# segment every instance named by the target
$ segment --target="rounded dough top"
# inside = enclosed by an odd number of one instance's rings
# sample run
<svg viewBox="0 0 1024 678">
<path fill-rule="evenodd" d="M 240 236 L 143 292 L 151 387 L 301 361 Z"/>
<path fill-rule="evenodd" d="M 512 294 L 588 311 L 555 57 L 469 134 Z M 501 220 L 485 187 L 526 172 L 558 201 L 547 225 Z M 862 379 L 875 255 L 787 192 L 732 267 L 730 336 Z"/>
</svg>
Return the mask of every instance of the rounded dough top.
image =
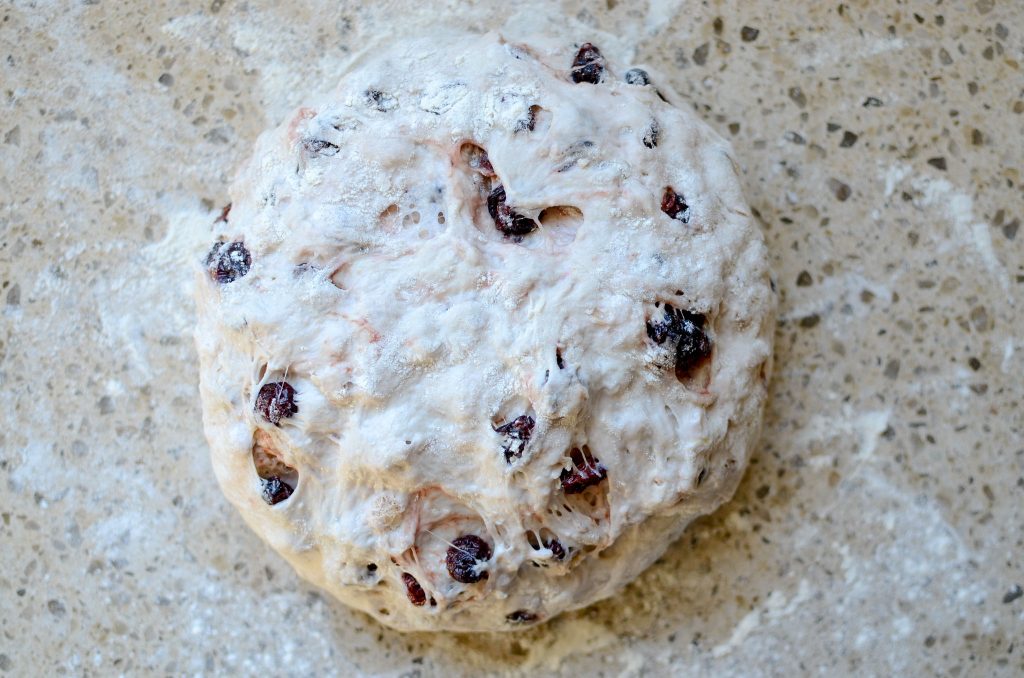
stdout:
<svg viewBox="0 0 1024 678">
<path fill-rule="evenodd" d="M 249 524 L 305 577 L 382 622 L 399 629 L 503 630 L 535 623 L 615 593 L 658 557 L 693 517 L 710 512 L 733 494 L 757 434 L 770 366 L 774 305 L 763 242 L 743 198 L 730 148 L 653 75 L 612 62 L 588 45 L 529 46 L 491 35 L 406 41 L 357 61 L 333 94 L 262 135 L 231 189 L 231 206 L 214 224 L 214 245 L 198 274 L 198 344 L 205 425 L 218 481 Z"/>
</svg>

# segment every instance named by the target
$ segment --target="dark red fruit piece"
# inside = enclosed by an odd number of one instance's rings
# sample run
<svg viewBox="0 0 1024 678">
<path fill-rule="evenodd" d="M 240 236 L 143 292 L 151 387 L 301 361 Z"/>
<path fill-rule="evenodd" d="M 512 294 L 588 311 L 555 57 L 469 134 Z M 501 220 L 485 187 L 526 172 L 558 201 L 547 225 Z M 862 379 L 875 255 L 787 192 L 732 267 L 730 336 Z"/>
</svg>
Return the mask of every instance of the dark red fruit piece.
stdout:
<svg viewBox="0 0 1024 678">
<path fill-rule="evenodd" d="M 505 616 L 507 621 L 513 624 L 522 624 L 534 622 L 538 619 L 537 615 L 526 610 L 517 610 Z"/>
<path fill-rule="evenodd" d="M 388 112 L 397 107 L 398 102 L 392 95 L 375 89 L 369 89 L 364 92 L 365 101 L 368 105 L 381 112 Z"/>
<path fill-rule="evenodd" d="M 461 147 L 461 155 L 463 159 L 471 168 L 485 176 L 492 177 L 496 175 L 487 153 L 483 148 L 474 144 L 466 143 Z"/>
<path fill-rule="evenodd" d="M 676 376 L 681 379 L 686 377 L 712 353 L 712 342 L 700 328 L 695 327 L 695 331 L 689 331 L 680 338 L 676 348 L 676 362 L 675 366 Z"/>
<path fill-rule="evenodd" d="M 644 86 L 650 83 L 649 75 L 646 71 L 640 68 L 632 68 L 626 72 L 624 78 L 626 83 L 632 85 Z"/>
<path fill-rule="evenodd" d="M 664 306 L 664 318 L 660 321 L 647 321 L 647 334 L 655 343 L 662 344 L 667 339 L 677 340 L 686 333 L 694 331 L 688 325 L 693 325 L 697 329 L 704 328 L 705 320 L 703 315 L 676 308 L 666 302 Z"/>
<path fill-rule="evenodd" d="M 517 121 L 513 132 L 528 131 L 534 131 L 536 123 L 536 114 L 540 107 L 538 106 L 531 106 L 528 110 L 527 118 Z"/>
<path fill-rule="evenodd" d="M 558 539 L 552 539 L 549 541 L 544 542 L 544 545 L 552 551 L 554 558 L 560 561 L 565 559 L 566 551 Z"/>
<path fill-rule="evenodd" d="M 580 160 L 589 157 L 593 155 L 594 142 L 590 140 L 582 140 L 569 146 L 563 156 L 565 160 L 555 171 L 560 173 L 567 171 L 577 166 Z"/>
<path fill-rule="evenodd" d="M 299 411 L 296 401 L 296 393 L 293 387 L 286 382 L 271 382 L 263 385 L 258 394 L 255 406 L 255 411 L 272 424 L 279 426 L 282 419 L 291 417 Z"/>
<path fill-rule="evenodd" d="M 676 372 L 679 377 L 685 377 L 706 358 L 710 355 L 713 347 L 710 339 L 704 331 L 705 316 L 678 309 L 666 303 L 664 307 L 664 318 L 660 321 L 647 321 L 647 334 L 657 344 L 663 344 L 667 339 L 675 344 L 676 356 Z"/>
<path fill-rule="evenodd" d="M 603 465 L 587 451 L 577 448 L 573 448 L 570 455 L 574 467 L 569 470 L 562 469 L 560 479 L 564 494 L 577 494 L 583 492 L 586 488 L 600 483 L 607 478 L 607 471 Z"/>
<path fill-rule="evenodd" d="M 514 211 L 506 205 L 506 194 L 503 186 L 499 185 L 490 192 L 487 201 L 488 211 L 495 223 L 496 227 L 501 233 L 518 241 L 524 236 L 537 229 L 537 224 L 533 220 Z"/>
<path fill-rule="evenodd" d="M 412 604 L 416 606 L 423 606 L 426 602 L 426 595 L 423 589 L 414 576 L 409 573 L 402 573 L 401 578 L 406 588 L 407 597 Z"/>
<path fill-rule="evenodd" d="M 485 151 L 478 157 L 476 164 L 471 164 L 471 166 L 487 176 L 494 176 L 494 170 Z"/>
<path fill-rule="evenodd" d="M 229 214 L 232 207 L 232 203 L 227 203 L 222 209 L 220 214 L 214 223 L 218 223 L 222 222 L 227 223 Z"/>
<path fill-rule="evenodd" d="M 661 207 L 662 211 L 672 218 L 677 219 L 685 223 L 689 223 L 690 213 L 689 208 L 682 195 L 677 194 L 671 187 L 666 187 L 662 198 Z"/>
<path fill-rule="evenodd" d="M 512 421 L 494 428 L 494 431 L 506 437 L 506 443 L 503 449 L 504 456 L 507 463 L 511 463 L 512 458 L 520 458 L 536 424 L 534 418 L 527 415 L 521 415 Z"/>
<path fill-rule="evenodd" d="M 207 267 L 211 274 L 218 283 L 226 284 L 246 275 L 251 268 L 251 255 L 242 242 L 218 242 L 211 249 L 206 260 Z"/>
<path fill-rule="evenodd" d="M 323 139 L 310 138 L 304 140 L 302 144 L 305 151 L 311 155 L 332 156 L 338 152 L 339 148 L 336 144 Z"/>
<path fill-rule="evenodd" d="M 462 583 L 475 583 L 488 577 L 487 571 L 479 572 L 477 568 L 478 562 L 490 560 L 491 554 L 491 547 L 487 542 L 475 535 L 464 535 L 455 539 L 447 551 L 446 564 L 448 572 L 453 579 Z"/>
<path fill-rule="evenodd" d="M 556 347 L 556 363 L 559 369 L 564 369 L 565 365 L 561 351 L 561 347 Z"/>
<path fill-rule="evenodd" d="M 293 488 L 286 482 L 277 476 L 261 479 L 262 488 L 261 493 L 262 497 L 267 504 L 271 505 L 275 505 L 288 499 L 293 494 Z"/>
<path fill-rule="evenodd" d="M 585 83 L 597 84 L 601 79 L 604 68 L 604 60 L 600 52 L 595 46 L 588 42 L 582 45 L 576 55 L 572 65 L 571 77 L 574 83 Z"/>
<path fill-rule="evenodd" d="M 653 148 L 657 146 L 660 134 L 660 126 L 658 122 L 654 120 L 652 120 L 650 125 L 642 138 L 644 145 L 648 148 Z"/>
</svg>

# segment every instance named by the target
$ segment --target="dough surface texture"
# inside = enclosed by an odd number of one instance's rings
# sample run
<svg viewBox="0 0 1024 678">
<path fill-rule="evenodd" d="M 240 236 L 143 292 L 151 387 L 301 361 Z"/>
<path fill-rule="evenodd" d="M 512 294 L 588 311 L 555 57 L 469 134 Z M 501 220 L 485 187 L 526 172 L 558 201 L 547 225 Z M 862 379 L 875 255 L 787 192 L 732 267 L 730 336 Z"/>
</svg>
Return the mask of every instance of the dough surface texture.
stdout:
<svg viewBox="0 0 1024 678">
<path fill-rule="evenodd" d="M 693 518 L 711 512 L 733 494 L 757 437 L 770 371 L 775 306 L 763 240 L 743 196 L 730 147 L 653 74 L 614 61 L 589 44 L 526 45 L 493 34 L 402 41 L 358 58 L 331 96 L 295 111 L 281 126 L 262 135 L 231 188 L 231 207 L 213 224 L 212 249 L 197 269 L 198 346 L 205 427 L 218 483 L 249 525 L 305 577 L 350 605 L 397 629 L 478 631 L 519 629 L 614 594 L 658 558 Z"/>
</svg>

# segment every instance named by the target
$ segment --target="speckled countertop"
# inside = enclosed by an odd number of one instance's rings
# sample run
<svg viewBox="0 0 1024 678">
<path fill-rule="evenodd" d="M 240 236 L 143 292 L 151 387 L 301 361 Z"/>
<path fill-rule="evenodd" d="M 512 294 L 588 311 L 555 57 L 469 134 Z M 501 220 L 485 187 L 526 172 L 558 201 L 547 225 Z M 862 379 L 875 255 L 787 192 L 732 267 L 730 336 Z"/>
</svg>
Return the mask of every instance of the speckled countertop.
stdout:
<svg viewBox="0 0 1024 678">
<path fill-rule="evenodd" d="M 528 632 L 497 636 L 400 635 L 323 597 L 248 531 L 215 487 L 200 426 L 187 261 L 190 247 L 174 226 L 221 205 L 233 169 L 245 157 L 257 133 L 307 96 L 333 83 L 340 64 L 368 38 L 447 12 L 476 29 L 501 25 L 508 3 L 283 3 L 226 0 L 138 2 L 14 2 L 0 4 L 0 418 L 0 672 L 16 675 L 355 674 L 396 676 L 523 675 L 1020 675 L 1024 670 L 1024 325 L 1019 308 L 1024 291 L 1024 4 L 1010 0 L 795 2 L 552 2 L 580 23 L 566 25 L 566 41 L 586 39 L 587 25 L 629 37 L 639 61 L 659 66 L 702 115 L 736 145 L 750 202 L 764 222 L 781 298 L 776 371 L 762 444 L 734 502 L 699 523 L 623 595 Z"/>
</svg>

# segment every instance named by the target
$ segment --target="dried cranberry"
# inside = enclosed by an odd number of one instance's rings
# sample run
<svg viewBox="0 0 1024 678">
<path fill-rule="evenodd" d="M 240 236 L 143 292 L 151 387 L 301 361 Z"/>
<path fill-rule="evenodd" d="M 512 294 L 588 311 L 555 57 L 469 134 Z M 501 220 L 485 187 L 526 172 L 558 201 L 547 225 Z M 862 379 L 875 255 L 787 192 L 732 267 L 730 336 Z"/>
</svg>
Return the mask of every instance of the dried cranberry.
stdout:
<svg viewBox="0 0 1024 678">
<path fill-rule="evenodd" d="M 220 214 L 214 223 L 228 223 L 228 217 L 232 207 L 232 203 L 227 203 L 222 209 Z"/>
<path fill-rule="evenodd" d="M 692 332 L 688 332 L 681 337 L 676 348 L 676 360 L 675 369 L 677 377 L 685 378 L 711 354 L 712 344 L 710 340 L 702 330 L 698 328 Z"/>
<path fill-rule="evenodd" d="M 626 83 L 631 85 L 644 86 L 650 84 L 649 74 L 644 70 L 640 68 L 632 68 L 626 72 L 624 78 Z"/>
<path fill-rule="evenodd" d="M 489 560 L 491 556 L 491 548 L 487 542 L 475 535 L 463 535 L 453 541 L 447 552 L 446 563 L 447 569 L 452 579 L 462 583 L 475 583 L 488 577 L 487 571 L 480 572 L 477 566 L 479 562 Z"/>
<path fill-rule="evenodd" d="M 677 219 L 685 223 L 689 223 L 690 215 L 689 207 L 685 201 L 683 196 L 677 193 L 670 187 L 666 187 L 662 198 L 661 207 L 662 211 L 667 214 L 670 218 Z"/>
<path fill-rule="evenodd" d="M 566 551 L 558 539 L 552 539 L 549 541 L 544 541 L 544 546 L 551 550 L 554 558 L 560 561 L 565 559 Z"/>
<path fill-rule="evenodd" d="M 242 242 L 219 242 L 214 245 L 207 256 L 206 265 L 211 274 L 218 283 L 226 284 L 246 275 L 251 268 L 251 255 Z"/>
<path fill-rule="evenodd" d="M 255 411 L 272 424 L 279 426 L 282 419 L 291 417 L 299 411 L 296 401 L 296 393 L 293 387 L 286 382 L 271 382 L 263 385 L 258 394 L 255 406 Z"/>
<path fill-rule="evenodd" d="M 333 143 L 323 139 L 310 138 L 304 140 L 302 144 L 305 151 L 311 155 L 332 156 L 338 152 L 339 146 Z"/>
<path fill-rule="evenodd" d="M 660 134 L 660 125 L 656 120 L 652 120 L 650 125 L 644 135 L 642 141 L 647 148 L 653 148 L 657 146 Z"/>
<path fill-rule="evenodd" d="M 600 52 L 595 46 L 588 42 L 582 45 L 578 51 L 573 61 L 571 75 L 573 82 L 578 83 L 584 82 L 594 84 L 600 83 L 604 68 L 604 60 Z"/>
<path fill-rule="evenodd" d="M 526 610 L 516 610 L 506 616 L 506 620 L 510 623 L 515 624 L 519 624 L 532 623 L 538 619 L 537 615 Z"/>
<path fill-rule="evenodd" d="M 677 309 L 667 302 L 664 306 L 664 318 L 660 321 L 647 321 L 647 334 L 655 343 L 662 344 L 665 340 L 670 338 L 676 340 L 691 329 L 687 325 L 692 324 L 698 329 L 703 328 L 705 321 L 704 315 L 689 312 L 684 309 Z"/>
<path fill-rule="evenodd" d="M 499 185 L 489 193 L 487 201 L 488 211 L 495 223 L 497 229 L 506 236 L 511 237 L 518 242 L 521 238 L 537 229 L 537 225 L 533 220 L 514 211 L 506 205 L 506 194 L 503 186 Z"/>
<path fill-rule="evenodd" d="M 564 494 L 577 494 L 582 492 L 587 488 L 600 483 L 607 478 L 607 472 L 603 465 L 587 451 L 573 448 L 570 455 L 574 467 L 569 470 L 562 469 L 560 479 Z"/>
<path fill-rule="evenodd" d="M 512 421 L 494 428 L 494 431 L 506 437 L 506 443 L 503 449 L 504 456 L 507 463 L 511 463 L 512 458 L 520 458 L 531 435 L 535 425 L 535 421 L 533 417 L 526 415 L 521 415 Z"/>
<path fill-rule="evenodd" d="M 288 499 L 293 494 L 293 488 L 279 477 L 271 476 L 273 477 L 261 479 L 261 495 L 265 502 L 270 505 L 275 505 Z"/>
<path fill-rule="evenodd" d="M 462 159 L 471 168 L 487 177 L 494 177 L 495 173 L 486 151 L 481 147 L 471 143 L 466 143 L 461 147 L 460 152 Z"/>
<path fill-rule="evenodd" d="M 595 145 L 593 141 L 589 140 L 581 140 L 570 145 L 563 154 L 564 159 L 562 163 L 555 171 L 561 173 L 569 170 L 578 165 L 581 160 L 593 158 Z"/>
<path fill-rule="evenodd" d="M 670 304 L 665 304 L 663 321 L 647 321 L 647 335 L 659 345 L 668 340 L 675 344 L 676 358 L 675 365 L 677 376 L 684 377 L 712 353 L 712 342 L 703 329 L 706 321 L 703 315 L 689 312 L 683 309 L 676 309 Z"/>
<path fill-rule="evenodd" d="M 366 104 L 381 112 L 388 112 L 397 107 L 398 103 L 394 96 L 376 89 L 371 89 L 364 91 L 364 96 Z"/>
<path fill-rule="evenodd" d="M 537 113 L 540 109 L 540 107 L 535 105 L 528 109 L 527 117 L 516 122 L 514 129 L 514 132 L 527 131 L 534 131 L 536 124 L 536 119 Z"/>
<path fill-rule="evenodd" d="M 416 606 L 423 606 L 426 602 L 426 595 L 423 589 L 414 576 L 407 572 L 402 574 L 401 578 L 406 588 L 407 597 L 412 604 Z"/>
</svg>

